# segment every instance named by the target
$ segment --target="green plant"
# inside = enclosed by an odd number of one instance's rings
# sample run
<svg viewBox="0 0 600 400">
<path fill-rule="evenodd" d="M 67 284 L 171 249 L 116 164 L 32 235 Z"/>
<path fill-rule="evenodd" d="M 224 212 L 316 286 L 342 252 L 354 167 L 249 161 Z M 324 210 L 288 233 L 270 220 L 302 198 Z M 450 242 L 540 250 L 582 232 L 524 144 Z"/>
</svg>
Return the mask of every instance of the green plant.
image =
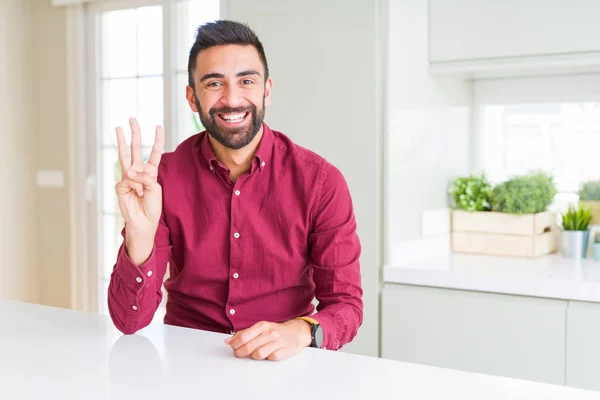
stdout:
<svg viewBox="0 0 600 400">
<path fill-rule="evenodd" d="M 492 187 L 487 180 L 484 174 L 479 175 L 471 175 L 456 178 L 449 189 L 449 193 L 458 207 L 467 211 L 489 211 L 491 206 Z"/>
<path fill-rule="evenodd" d="M 513 177 L 506 181 L 494 187 L 492 198 L 492 210 L 495 211 L 513 214 L 531 214 L 545 211 L 552 202 L 556 192 L 556 187 L 552 176 L 539 172 L 533 172 L 525 175 Z"/>
<path fill-rule="evenodd" d="M 588 181 L 583 184 L 580 189 L 578 193 L 580 200 L 587 201 L 600 200 L 600 181 Z"/>
<path fill-rule="evenodd" d="M 566 213 L 562 215 L 563 230 L 576 231 L 587 230 L 590 222 L 592 218 L 591 209 L 584 207 L 577 209 L 570 204 Z"/>
</svg>

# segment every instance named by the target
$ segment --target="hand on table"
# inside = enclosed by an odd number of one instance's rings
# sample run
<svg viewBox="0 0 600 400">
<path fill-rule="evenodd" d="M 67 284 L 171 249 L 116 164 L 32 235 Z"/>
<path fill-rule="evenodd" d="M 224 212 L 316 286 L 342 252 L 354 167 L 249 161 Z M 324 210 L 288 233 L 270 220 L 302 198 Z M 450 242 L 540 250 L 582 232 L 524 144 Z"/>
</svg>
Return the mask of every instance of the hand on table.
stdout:
<svg viewBox="0 0 600 400">
<path fill-rule="evenodd" d="M 311 342 L 311 329 L 309 324 L 302 320 L 292 320 L 282 323 L 260 322 L 247 329 L 239 331 L 234 335 L 226 339 L 225 343 L 231 346 L 234 351 L 235 356 L 241 358 L 249 356 L 253 359 L 258 360 L 262 360 L 279 361 L 298 354 L 304 348 L 310 346 Z"/>
</svg>

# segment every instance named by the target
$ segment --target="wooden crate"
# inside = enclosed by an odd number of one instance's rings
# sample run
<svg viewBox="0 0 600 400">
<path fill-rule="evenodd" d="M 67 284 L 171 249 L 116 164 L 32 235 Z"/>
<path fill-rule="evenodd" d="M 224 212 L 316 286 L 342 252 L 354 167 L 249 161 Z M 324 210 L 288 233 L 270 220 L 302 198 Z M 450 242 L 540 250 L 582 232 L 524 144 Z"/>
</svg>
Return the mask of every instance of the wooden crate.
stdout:
<svg viewBox="0 0 600 400">
<path fill-rule="evenodd" d="M 579 201 L 579 205 L 588 208 L 590 208 L 592 213 L 592 219 L 590 222 L 591 225 L 600 225 L 600 201 L 594 200 L 587 200 L 583 201 Z"/>
<path fill-rule="evenodd" d="M 535 214 L 517 215 L 495 212 L 469 212 L 455 209 L 452 213 L 452 221 L 451 246 L 453 252 L 503 256 L 508 256 L 532 258 L 555 252 L 557 248 L 557 234 L 556 217 L 554 213 L 546 212 Z"/>
</svg>

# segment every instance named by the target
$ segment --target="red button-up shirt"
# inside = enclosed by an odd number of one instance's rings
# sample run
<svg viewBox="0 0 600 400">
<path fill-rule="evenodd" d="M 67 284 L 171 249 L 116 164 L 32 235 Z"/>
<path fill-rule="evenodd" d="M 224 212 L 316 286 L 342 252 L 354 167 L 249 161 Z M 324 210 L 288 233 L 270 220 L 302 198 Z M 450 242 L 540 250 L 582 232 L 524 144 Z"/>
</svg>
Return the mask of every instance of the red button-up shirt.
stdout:
<svg viewBox="0 0 600 400">
<path fill-rule="evenodd" d="M 163 214 L 150 258 L 141 266 L 136 266 L 121 245 L 108 290 L 108 307 L 115 326 L 127 335 L 149 325 L 162 299 L 162 287 L 167 265 L 170 273 L 164 284 L 167 294 L 165 324 L 228 333 L 247 328 L 260 321 L 283 322 L 299 316 L 312 315 L 322 326 L 324 333 L 324 348 L 335 350 L 354 339 L 363 318 L 363 307 L 359 258 L 361 251 L 351 197 L 345 180 L 340 171 L 320 156 L 295 144 L 287 137 L 263 124 L 264 131 L 250 169 L 233 183 L 226 167 L 215 158 L 207 134 L 202 132 L 186 140 L 173 152 L 164 154 L 160 163 L 158 180 L 163 189 Z M 316 314 L 312 301 L 317 298 Z"/>
</svg>

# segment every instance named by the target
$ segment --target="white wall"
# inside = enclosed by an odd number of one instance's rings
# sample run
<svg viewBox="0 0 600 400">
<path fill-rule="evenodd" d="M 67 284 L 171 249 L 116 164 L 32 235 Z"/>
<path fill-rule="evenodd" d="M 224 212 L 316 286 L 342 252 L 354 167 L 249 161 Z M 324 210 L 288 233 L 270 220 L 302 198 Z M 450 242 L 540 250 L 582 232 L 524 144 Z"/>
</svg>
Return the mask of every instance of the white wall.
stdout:
<svg viewBox="0 0 600 400">
<path fill-rule="evenodd" d="M 398 243 L 421 238 L 421 214 L 429 210 L 442 209 L 448 206 L 447 188 L 449 183 L 456 175 L 468 172 L 469 167 L 470 125 L 472 96 L 470 83 L 456 78 L 434 78 L 428 72 L 428 0 L 411 0 L 407 1 L 390 1 L 389 8 L 388 89 L 388 126 L 387 156 L 388 182 L 386 187 L 388 206 L 387 230 L 392 249 Z M 394 263 L 394 259 L 387 259 L 387 263 Z"/>
<path fill-rule="evenodd" d="M 348 181 L 355 206 L 359 233 L 363 249 L 361 263 L 365 305 L 364 322 L 356 339 L 343 350 L 370 355 L 378 355 L 379 329 L 379 298 L 382 230 L 381 225 L 381 183 L 382 94 L 383 27 L 380 8 L 384 1 L 362 0 L 302 0 L 253 0 L 229 0 L 224 17 L 247 22 L 258 34 L 264 45 L 273 80 L 273 101 L 266 113 L 266 123 L 289 136 L 297 143 L 313 150 L 326 158 L 340 169 Z"/>
<path fill-rule="evenodd" d="M 45 304 L 60 307 L 71 308 L 71 226 L 69 188 L 69 139 L 68 98 L 67 33 L 67 7 L 52 7 L 49 1 L 35 0 L 33 14 L 35 28 L 33 39 L 36 69 L 32 77 L 34 84 L 35 113 L 36 119 L 37 169 L 59 171 L 64 174 L 64 187 L 38 188 L 37 195 L 38 243 L 38 266 L 40 282 L 40 301 Z"/>
<path fill-rule="evenodd" d="M 0 298 L 7 298 L 25 301 L 37 301 L 36 191 L 34 179 L 37 151 L 37 145 L 35 139 L 35 123 L 39 109 L 34 96 L 33 72 L 34 68 L 44 68 L 33 64 L 33 23 L 32 4 L 31 0 L 1 0 L 0 5 L 0 145 Z"/>
</svg>

